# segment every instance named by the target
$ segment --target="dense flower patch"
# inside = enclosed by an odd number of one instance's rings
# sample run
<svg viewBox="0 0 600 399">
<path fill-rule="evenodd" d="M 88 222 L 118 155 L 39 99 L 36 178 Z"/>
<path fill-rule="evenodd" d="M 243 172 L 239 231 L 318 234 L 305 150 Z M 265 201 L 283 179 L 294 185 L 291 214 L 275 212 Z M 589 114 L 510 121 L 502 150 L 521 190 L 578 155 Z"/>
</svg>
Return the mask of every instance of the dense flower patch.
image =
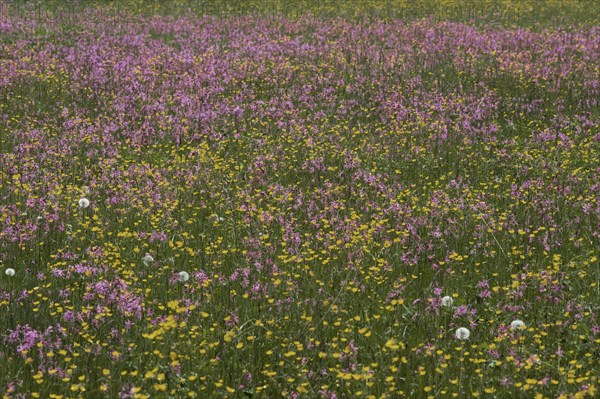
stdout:
<svg viewBox="0 0 600 399">
<path fill-rule="evenodd" d="M 598 258 L 600 235 L 600 27 L 534 30 L 480 26 L 423 19 L 414 22 L 244 16 L 228 19 L 210 17 L 134 16 L 97 10 L 68 21 L 5 15 L 0 22 L 0 177 L 0 390 L 6 398 L 315 397 L 497 397 L 595 397 L 598 388 L 600 272 Z"/>
</svg>

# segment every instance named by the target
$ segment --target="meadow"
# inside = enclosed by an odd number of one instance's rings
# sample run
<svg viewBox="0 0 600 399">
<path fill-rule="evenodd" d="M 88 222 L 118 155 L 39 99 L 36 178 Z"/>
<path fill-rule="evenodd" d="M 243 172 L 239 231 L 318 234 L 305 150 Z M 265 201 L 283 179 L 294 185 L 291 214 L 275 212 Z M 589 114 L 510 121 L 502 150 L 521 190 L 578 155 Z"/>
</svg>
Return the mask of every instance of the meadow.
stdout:
<svg viewBox="0 0 600 399">
<path fill-rule="evenodd" d="M 577 398 L 598 397 L 600 386 L 600 30 L 598 12 L 586 1 L 490 1 L 474 2 L 380 0 L 345 3 L 275 0 L 268 2 L 70 2 L 71 8 L 18 1 L 0 4 L 0 393 L 7 399 L 128 398 Z"/>
</svg>

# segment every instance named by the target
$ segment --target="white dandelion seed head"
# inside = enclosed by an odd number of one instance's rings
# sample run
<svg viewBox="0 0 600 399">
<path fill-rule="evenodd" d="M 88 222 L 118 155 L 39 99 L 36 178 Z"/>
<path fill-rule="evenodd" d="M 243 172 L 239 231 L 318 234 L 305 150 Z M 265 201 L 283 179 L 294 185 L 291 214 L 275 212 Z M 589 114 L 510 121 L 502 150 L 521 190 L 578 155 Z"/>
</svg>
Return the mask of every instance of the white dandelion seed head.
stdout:
<svg viewBox="0 0 600 399">
<path fill-rule="evenodd" d="M 6 275 L 11 277 L 15 275 L 16 272 L 15 271 L 13 268 L 7 268 L 5 271 L 5 273 Z"/>
<path fill-rule="evenodd" d="M 184 282 L 188 281 L 190 277 L 188 272 L 184 271 L 182 271 L 178 273 L 178 279 L 180 282 Z"/>
<path fill-rule="evenodd" d="M 518 319 L 514 320 L 510 323 L 510 328 L 513 330 L 520 330 L 525 328 L 525 324 L 522 320 Z"/>
<path fill-rule="evenodd" d="M 442 306 L 449 307 L 451 307 L 453 304 L 453 298 L 450 296 L 444 296 L 443 298 L 442 296 L 441 302 Z"/>
<path fill-rule="evenodd" d="M 149 266 L 154 260 L 154 258 L 148 253 L 146 253 L 142 259 L 142 261 L 145 266 Z"/>
<path fill-rule="evenodd" d="M 457 329 L 455 334 L 457 339 L 463 340 L 467 340 L 470 336 L 470 332 L 467 328 L 463 327 L 461 327 Z"/>
<path fill-rule="evenodd" d="M 215 213 L 211 214 L 210 216 L 213 220 L 217 222 L 221 222 L 225 220 L 225 219 L 217 214 L 213 214 Z"/>
<path fill-rule="evenodd" d="M 83 197 L 84 198 L 79 199 L 78 204 L 80 208 L 84 209 L 89 207 L 90 203 L 90 202 L 87 198 Z"/>
</svg>

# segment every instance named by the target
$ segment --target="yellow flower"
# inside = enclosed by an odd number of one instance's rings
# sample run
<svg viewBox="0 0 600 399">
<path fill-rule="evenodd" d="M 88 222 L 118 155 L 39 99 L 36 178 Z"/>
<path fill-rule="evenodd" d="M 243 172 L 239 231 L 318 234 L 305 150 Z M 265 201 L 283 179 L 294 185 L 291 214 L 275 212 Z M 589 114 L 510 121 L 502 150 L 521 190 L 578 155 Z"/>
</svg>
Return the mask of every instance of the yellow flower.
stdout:
<svg viewBox="0 0 600 399">
<path fill-rule="evenodd" d="M 404 349 L 405 347 L 405 345 L 401 342 L 396 341 L 394 338 L 391 338 L 387 340 L 385 344 L 385 347 L 392 350 Z"/>
<path fill-rule="evenodd" d="M 153 387 L 155 390 L 163 392 L 167 390 L 167 384 L 154 384 Z"/>
</svg>

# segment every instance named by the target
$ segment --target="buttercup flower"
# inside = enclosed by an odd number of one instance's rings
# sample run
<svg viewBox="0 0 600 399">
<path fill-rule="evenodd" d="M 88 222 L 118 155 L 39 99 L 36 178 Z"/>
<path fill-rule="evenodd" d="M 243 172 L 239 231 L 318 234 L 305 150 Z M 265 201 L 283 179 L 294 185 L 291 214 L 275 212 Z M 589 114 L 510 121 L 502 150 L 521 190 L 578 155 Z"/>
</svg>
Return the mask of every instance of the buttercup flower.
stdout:
<svg viewBox="0 0 600 399">
<path fill-rule="evenodd" d="M 461 340 L 465 340 L 469 338 L 470 336 L 470 332 L 467 328 L 461 327 L 457 329 L 455 334 L 457 338 Z"/>
<path fill-rule="evenodd" d="M 78 202 L 79 207 L 83 209 L 88 208 L 90 204 L 90 202 L 87 198 L 83 197 L 85 198 L 81 198 Z"/>
<path fill-rule="evenodd" d="M 14 276 L 15 274 L 15 270 L 12 268 L 8 268 L 5 270 L 5 274 L 8 276 Z"/>
</svg>

